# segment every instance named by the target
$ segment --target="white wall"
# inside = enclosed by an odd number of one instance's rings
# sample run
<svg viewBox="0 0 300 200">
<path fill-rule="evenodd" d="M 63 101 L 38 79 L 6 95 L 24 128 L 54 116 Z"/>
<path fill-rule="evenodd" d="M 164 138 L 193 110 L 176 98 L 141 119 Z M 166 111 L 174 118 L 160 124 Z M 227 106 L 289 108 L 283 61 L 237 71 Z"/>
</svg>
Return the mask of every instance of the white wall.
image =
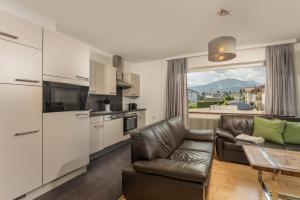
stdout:
<svg viewBox="0 0 300 200">
<path fill-rule="evenodd" d="M 132 73 L 140 74 L 140 97 L 136 99 L 129 100 L 129 102 L 134 102 L 138 104 L 138 107 L 147 109 L 146 114 L 146 124 L 150 124 L 165 118 L 165 112 L 166 78 L 166 68 L 167 64 L 165 60 L 157 60 L 153 61 L 138 63 L 131 63 L 131 69 Z"/>
<path fill-rule="evenodd" d="M 295 71 L 296 87 L 296 94 L 297 100 L 296 98 L 297 104 L 297 114 L 299 118 L 300 116 L 300 44 L 296 44 L 295 47 Z"/>
</svg>

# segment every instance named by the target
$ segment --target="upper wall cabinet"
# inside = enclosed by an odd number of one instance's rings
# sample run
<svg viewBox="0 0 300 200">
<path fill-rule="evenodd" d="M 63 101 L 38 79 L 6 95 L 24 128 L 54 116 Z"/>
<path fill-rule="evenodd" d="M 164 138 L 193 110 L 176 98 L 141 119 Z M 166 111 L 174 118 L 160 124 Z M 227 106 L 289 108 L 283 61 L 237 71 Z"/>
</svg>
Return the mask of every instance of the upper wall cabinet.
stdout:
<svg viewBox="0 0 300 200">
<path fill-rule="evenodd" d="M 27 46 L 39 49 L 42 49 L 42 28 L 37 25 L 31 23 L 24 20 L 20 18 L 3 11 L 0 10 L 0 38 L 6 40 L 21 44 Z"/>
<path fill-rule="evenodd" d="M 0 64 L 1 68 L 0 79 L 0 83 L 22 84 L 25 85 L 41 85 L 42 81 L 42 51 L 37 49 L 26 47 L 28 46 L 21 45 L 8 41 L 0 39 Z"/>
<path fill-rule="evenodd" d="M 116 95 L 116 68 L 115 68 L 111 66 L 102 64 L 98 62 L 90 60 L 90 77 L 91 75 L 90 82 L 90 92 L 91 94 L 110 95 Z"/>
<path fill-rule="evenodd" d="M 89 50 L 88 46 L 81 42 L 65 35 L 54 31 L 44 30 L 44 37 L 43 62 L 44 60 L 43 71 L 44 79 L 50 81 L 56 81 L 68 83 L 89 86 Z"/>
<path fill-rule="evenodd" d="M 123 80 L 132 84 L 131 88 L 123 90 L 123 96 L 126 97 L 133 97 L 131 98 L 139 97 L 140 95 L 140 76 L 136 74 L 130 73 L 124 73 L 123 76 Z"/>
</svg>

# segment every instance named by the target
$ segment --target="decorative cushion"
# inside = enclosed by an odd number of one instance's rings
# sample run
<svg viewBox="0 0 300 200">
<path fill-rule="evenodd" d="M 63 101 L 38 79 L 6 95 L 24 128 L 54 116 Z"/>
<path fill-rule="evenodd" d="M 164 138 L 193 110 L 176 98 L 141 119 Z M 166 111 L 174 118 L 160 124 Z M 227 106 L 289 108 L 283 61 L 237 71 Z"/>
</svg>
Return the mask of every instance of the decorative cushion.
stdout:
<svg viewBox="0 0 300 200">
<path fill-rule="evenodd" d="M 292 144 L 300 144 L 300 123 L 298 122 L 288 122 L 287 121 L 286 126 L 283 136 L 284 140 L 284 142 Z"/>
<path fill-rule="evenodd" d="M 265 140 L 270 141 L 275 143 L 284 144 L 283 135 L 286 123 L 285 121 L 277 120 L 270 120 L 255 116 L 254 119 L 254 126 L 253 135 L 257 137 L 263 137 Z"/>
</svg>

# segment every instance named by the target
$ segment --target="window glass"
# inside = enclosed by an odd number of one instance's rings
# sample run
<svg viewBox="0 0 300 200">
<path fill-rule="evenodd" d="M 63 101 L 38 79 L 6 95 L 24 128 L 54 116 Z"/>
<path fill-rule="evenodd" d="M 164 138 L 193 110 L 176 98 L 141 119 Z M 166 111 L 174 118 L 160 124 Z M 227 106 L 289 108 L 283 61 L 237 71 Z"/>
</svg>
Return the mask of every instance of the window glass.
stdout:
<svg viewBox="0 0 300 200">
<path fill-rule="evenodd" d="M 266 71 L 265 66 L 254 66 L 250 67 L 246 67 L 223 69 L 188 73 L 187 77 L 188 83 L 188 102 L 190 111 L 209 112 L 263 112 L 265 103 L 265 93 Z"/>
</svg>

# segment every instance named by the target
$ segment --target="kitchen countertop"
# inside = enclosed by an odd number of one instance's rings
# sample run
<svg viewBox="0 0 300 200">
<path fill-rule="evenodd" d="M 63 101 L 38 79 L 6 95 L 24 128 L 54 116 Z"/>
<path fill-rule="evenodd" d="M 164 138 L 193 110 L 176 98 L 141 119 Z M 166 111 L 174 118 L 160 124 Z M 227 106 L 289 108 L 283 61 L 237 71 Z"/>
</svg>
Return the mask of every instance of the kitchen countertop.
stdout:
<svg viewBox="0 0 300 200">
<path fill-rule="evenodd" d="M 121 114 L 131 112 L 141 111 L 146 110 L 145 108 L 141 108 L 141 109 L 130 110 L 118 111 L 112 111 L 108 112 L 104 111 L 91 111 L 90 114 L 91 117 L 94 116 L 108 115 L 117 114 Z"/>
</svg>

